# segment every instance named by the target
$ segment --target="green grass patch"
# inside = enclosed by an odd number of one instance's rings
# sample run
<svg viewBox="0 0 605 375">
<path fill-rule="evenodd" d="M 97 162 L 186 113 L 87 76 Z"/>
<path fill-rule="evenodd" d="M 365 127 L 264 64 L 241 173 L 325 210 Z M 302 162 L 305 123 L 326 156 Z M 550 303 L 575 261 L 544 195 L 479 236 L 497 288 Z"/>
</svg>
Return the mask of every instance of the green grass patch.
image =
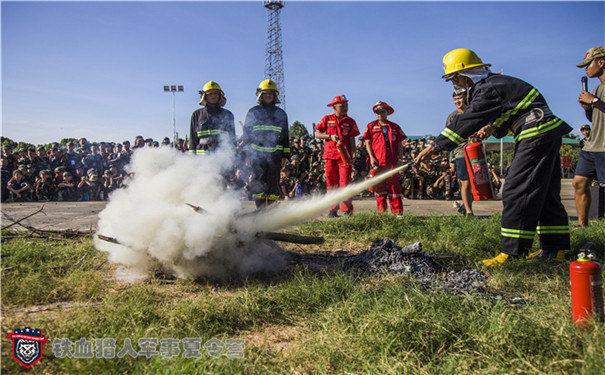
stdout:
<svg viewBox="0 0 605 375">
<path fill-rule="evenodd" d="M 488 286 L 522 297 L 528 302 L 520 307 L 474 295 L 455 295 L 442 291 L 429 291 L 407 277 L 390 275 L 363 277 L 342 273 L 319 275 L 300 269 L 281 279 L 270 281 L 250 281 L 241 285 L 220 286 L 183 280 L 168 283 L 155 279 L 132 285 L 117 284 L 113 278 L 113 267 L 105 263 L 105 255 L 96 251 L 89 240 L 46 241 L 16 238 L 2 243 L 2 282 L 3 332 L 23 324 L 42 328 L 49 338 L 116 338 L 119 350 L 125 337 L 134 341 L 146 337 L 170 338 L 199 337 L 204 342 L 214 337 L 221 339 L 242 338 L 246 346 L 244 359 L 212 358 L 205 353 L 198 359 L 173 358 L 63 359 L 54 357 L 48 344 L 43 362 L 35 365 L 34 372 L 57 373 L 391 373 L 425 374 L 444 373 L 573 373 L 596 374 L 605 373 L 605 325 L 597 322 L 582 331 L 571 325 L 567 263 L 538 267 L 521 260 L 489 271 Z M 462 217 L 402 217 L 364 213 L 348 218 L 312 222 L 296 229 L 301 233 L 326 236 L 326 249 L 354 247 L 363 248 L 376 238 L 391 237 L 402 245 L 420 240 L 429 252 L 455 252 L 465 256 L 467 266 L 499 251 L 499 217 L 469 220 Z M 573 251 L 590 239 L 598 249 L 605 247 L 605 220 L 572 232 Z M 2 369 L 8 374 L 19 370 L 10 357 L 8 339 L 2 338 Z M 59 308 L 27 313 L 33 306 L 57 303 L 68 304 Z"/>
<path fill-rule="evenodd" d="M 105 254 L 99 252 L 92 246 L 92 242 L 88 239 L 68 240 L 48 240 L 20 238 L 2 242 L 2 305 L 40 305 L 64 301 L 87 301 L 94 298 L 103 293 L 105 289 L 113 283 L 112 279 L 107 279 L 106 272 L 100 270 L 106 258 Z"/>
</svg>

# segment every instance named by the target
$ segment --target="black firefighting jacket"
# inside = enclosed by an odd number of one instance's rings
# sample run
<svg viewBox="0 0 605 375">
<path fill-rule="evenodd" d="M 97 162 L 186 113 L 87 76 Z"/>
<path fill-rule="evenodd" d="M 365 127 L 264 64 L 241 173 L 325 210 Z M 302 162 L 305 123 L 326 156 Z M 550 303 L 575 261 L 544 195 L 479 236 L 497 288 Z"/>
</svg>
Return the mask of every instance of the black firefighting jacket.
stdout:
<svg viewBox="0 0 605 375">
<path fill-rule="evenodd" d="M 191 119 L 190 132 L 190 142 L 189 146 L 190 152 L 197 154 L 204 154 L 207 152 L 216 150 L 219 146 L 221 141 L 227 141 L 235 146 L 236 135 L 235 134 L 234 116 L 229 110 L 216 106 L 205 106 L 193 112 Z"/>
<path fill-rule="evenodd" d="M 495 128 L 494 136 L 501 138 L 511 131 L 518 142 L 530 143 L 539 143 L 561 137 L 573 130 L 568 124 L 554 115 L 548 106 L 545 99 L 535 87 L 519 79 L 501 74 L 492 74 L 477 83 L 467 92 L 467 107 L 463 113 L 456 115 L 435 141 L 436 149 L 449 151 L 461 144 L 470 136 L 490 122 Z"/>
<path fill-rule="evenodd" d="M 289 142 L 289 132 L 287 115 L 283 109 L 274 105 L 257 105 L 249 110 L 246 116 L 243 128 L 243 144 L 247 152 L 258 153 L 278 157 L 289 157 L 290 153 Z"/>
</svg>

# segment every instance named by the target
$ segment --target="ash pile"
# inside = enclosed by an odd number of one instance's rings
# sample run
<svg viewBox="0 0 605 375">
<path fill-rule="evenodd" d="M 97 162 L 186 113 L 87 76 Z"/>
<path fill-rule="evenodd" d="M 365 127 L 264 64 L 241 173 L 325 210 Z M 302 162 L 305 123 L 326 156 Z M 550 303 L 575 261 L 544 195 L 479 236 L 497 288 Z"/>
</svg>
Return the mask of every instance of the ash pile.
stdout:
<svg viewBox="0 0 605 375">
<path fill-rule="evenodd" d="M 470 293 L 491 294 L 485 289 L 486 274 L 476 269 L 464 269 L 456 270 L 443 263 L 444 256 L 431 255 L 422 251 L 422 246 L 419 242 L 403 247 L 398 246 L 393 240 L 385 238 L 373 241 L 369 248 L 357 254 L 352 255 L 344 252 L 311 254 L 297 253 L 290 253 L 291 263 L 302 264 L 315 271 L 326 271 L 333 269 L 355 272 L 365 275 L 380 274 L 400 274 L 409 275 L 425 286 L 444 289 L 457 293 Z"/>
</svg>

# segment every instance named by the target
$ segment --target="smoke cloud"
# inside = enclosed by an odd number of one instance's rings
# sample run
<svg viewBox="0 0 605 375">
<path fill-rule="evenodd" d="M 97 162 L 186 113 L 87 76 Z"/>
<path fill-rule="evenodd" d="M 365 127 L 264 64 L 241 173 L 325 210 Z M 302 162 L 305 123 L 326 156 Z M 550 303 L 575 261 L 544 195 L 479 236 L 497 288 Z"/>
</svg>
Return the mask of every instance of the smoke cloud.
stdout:
<svg viewBox="0 0 605 375">
<path fill-rule="evenodd" d="M 96 248 L 109 253 L 109 260 L 140 274 L 147 274 L 157 271 L 180 278 L 224 280 L 236 279 L 256 274 L 272 274 L 284 271 L 287 267 L 286 255 L 275 242 L 254 237 L 258 232 L 275 231 L 298 224 L 322 214 L 332 205 L 353 196 L 399 171 L 402 167 L 349 187 L 306 200 L 283 203 L 256 213 L 242 215 L 245 211 L 242 192 L 225 189 L 221 176 L 234 166 L 234 154 L 232 149 L 223 149 L 203 157 L 182 153 L 167 147 L 139 149 L 135 152 L 127 170 L 135 175 L 126 182 L 126 187 L 113 192 L 106 207 L 99 215 L 98 234 L 115 238 L 121 244 L 115 244 L 95 238 Z M 202 207 L 205 211 L 196 212 L 188 204 Z"/>
<path fill-rule="evenodd" d="M 171 148 L 147 148 L 136 151 L 128 168 L 135 176 L 126 182 L 128 187 L 114 191 L 106 207 L 99 215 L 98 234 L 114 237 L 123 245 L 114 244 L 95 238 L 95 245 L 98 249 L 109 252 L 109 261 L 121 264 L 138 273 L 160 271 L 181 278 L 200 278 L 223 279 L 264 272 L 276 272 L 284 267 L 285 263 L 278 247 L 269 241 L 255 241 L 244 232 L 238 237 L 233 234 L 236 214 L 243 210 L 240 192 L 225 190 L 221 176 L 233 163 L 234 157 L 232 150 L 224 150 L 202 157 L 181 153 Z M 207 212 L 195 212 L 188 204 L 203 207 Z M 244 247 L 241 240 L 249 240 Z"/>
</svg>

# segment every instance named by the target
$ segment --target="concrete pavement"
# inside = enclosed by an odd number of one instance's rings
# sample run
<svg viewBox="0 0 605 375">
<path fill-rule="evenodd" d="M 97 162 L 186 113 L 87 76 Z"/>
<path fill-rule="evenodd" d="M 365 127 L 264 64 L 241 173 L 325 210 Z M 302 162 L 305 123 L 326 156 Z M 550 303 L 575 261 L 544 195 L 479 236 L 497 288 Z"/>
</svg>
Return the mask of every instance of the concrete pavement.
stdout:
<svg viewBox="0 0 605 375">
<path fill-rule="evenodd" d="M 6 203 L 1 205 L 2 212 L 17 220 L 35 211 L 44 204 L 44 212 L 23 221 L 24 224 L 33 226 L 39 229 L 62 229 L 83 230 L 96 229 L 98 214 L 105 206 L 107 202 L 29 202 L 27 203 Z M 458 215 L 452 205 L 453 201 L 427 200 L 404 200 L 404 213 L 423 216 L 436 215 Z M 561 195 L 564 204 L 570 217 L 576 219 L 576 211 L 573 196 L 573 190 L 570 179 L 563 179 Z M 502 201 L 484 201 L 474 203 L 475 214 L 479 216 L 487 216 L 502 211 Z M 355 200 L 354 204 L 356 212 L 375 210 L 375 200 L 371 199 Z M 2 227 L 10 222 L 2 218 Z"/>
</svg>

